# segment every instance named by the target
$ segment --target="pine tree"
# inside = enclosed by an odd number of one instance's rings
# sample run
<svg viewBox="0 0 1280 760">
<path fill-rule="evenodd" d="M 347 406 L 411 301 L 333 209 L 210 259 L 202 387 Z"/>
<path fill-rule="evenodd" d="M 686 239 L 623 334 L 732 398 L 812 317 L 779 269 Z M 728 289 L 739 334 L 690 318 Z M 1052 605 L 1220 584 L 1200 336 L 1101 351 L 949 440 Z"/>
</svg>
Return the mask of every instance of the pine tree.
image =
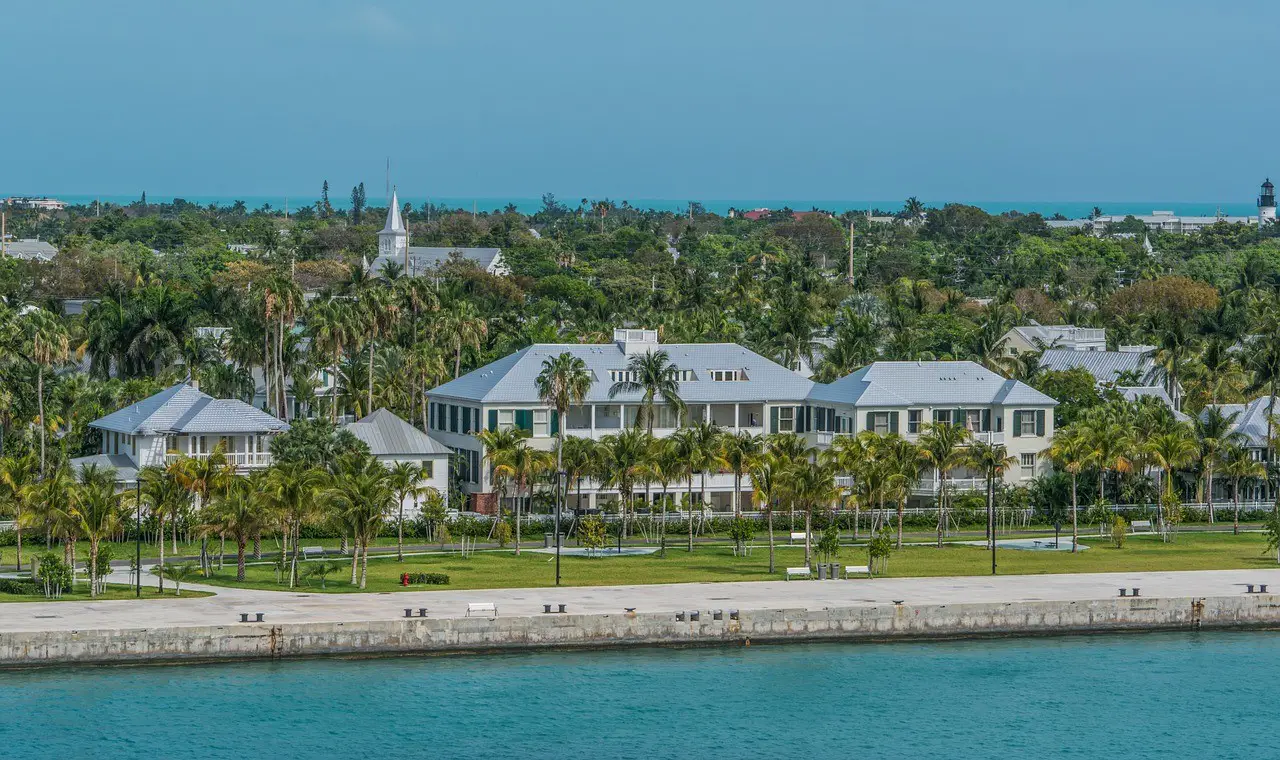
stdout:
<svg viewBox="0 0 1280 760">
<path fill-rule="evenodd" d="M 329 184 L 326 178 L 323 183 L 322 192 L 321 213 L 322 217 L 326 218 L 330 216 L 332 209 L 329 198 Z"/>
<path fill-rule="evenodd" d="M 353 186 L 351 194 L 351 223 L 354 225 L 359 225 L 361 221 L 362 209 L 363 204 L 362 201 L 361 186 Z"/>
</svg>

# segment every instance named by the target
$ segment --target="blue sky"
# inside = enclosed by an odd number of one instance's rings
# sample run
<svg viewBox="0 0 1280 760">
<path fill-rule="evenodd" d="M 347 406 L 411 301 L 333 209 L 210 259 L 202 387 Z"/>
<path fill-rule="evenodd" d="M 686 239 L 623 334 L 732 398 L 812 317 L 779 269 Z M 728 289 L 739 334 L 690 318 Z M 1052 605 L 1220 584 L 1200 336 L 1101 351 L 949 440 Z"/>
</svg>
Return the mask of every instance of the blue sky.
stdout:
<svg viewBox="0 0 1280 760">
<path fill-rule="evenodd" d="M 1046 200 L 1247 201 L 1265 174 L 1280 174 L 1273 143 L 1280 103 L 1273 83 L 1276 37 L 1272 3 L 1115 0 L 1049 3 L 1006 0 L 713 1 L 491 0 L 380 3 L 222 0 L 212 3 L 122 1 L 9 3 L 3 11 L 0 192 L 226 195 L 315 194 L 326 177 L 339 194 L 362 179 L 380 196 L 385 158 L 391 156 L 394 181 L 411 196 L 534 196 L 549 189 L 564 198 L 736 198 Z"/>
</svg>

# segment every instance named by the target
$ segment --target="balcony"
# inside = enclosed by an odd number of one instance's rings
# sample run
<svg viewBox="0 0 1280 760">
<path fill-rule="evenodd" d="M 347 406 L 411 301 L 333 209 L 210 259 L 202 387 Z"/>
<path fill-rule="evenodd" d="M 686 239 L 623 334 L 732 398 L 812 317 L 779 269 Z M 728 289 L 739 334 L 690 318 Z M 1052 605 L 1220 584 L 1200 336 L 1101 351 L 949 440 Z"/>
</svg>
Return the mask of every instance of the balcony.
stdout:
<svg viewBox="0 0 1280 760">
<path fill-rule="evenodd" d="M 264 468 L 270 466 L 272 462 L 272 455 L 268 452 L 224 452 L 225 459 L 237 469 L 251 469 Z M 172 462 L 184 457 L 195 459 L 205 459 L 209 457 L 210 453 L 183 454 L 171 452 L 166 455 L 167 461 Z"/>
</svg>

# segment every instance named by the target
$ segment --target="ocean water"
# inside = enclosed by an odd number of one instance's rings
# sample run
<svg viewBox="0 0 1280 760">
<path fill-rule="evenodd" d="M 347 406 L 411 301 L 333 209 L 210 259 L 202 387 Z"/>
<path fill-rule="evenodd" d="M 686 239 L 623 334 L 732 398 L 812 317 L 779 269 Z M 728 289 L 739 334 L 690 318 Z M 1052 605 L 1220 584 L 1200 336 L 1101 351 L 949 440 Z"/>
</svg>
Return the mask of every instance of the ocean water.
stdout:
<svg viewBox="0 0 1280 760">
<path fill-rule="evenodd" d="M 0 758 L 717 758 L 1280 758 L 1276 680 L 1280 672 L 1280 635 L 1252 632 L 1041 638 L 934 643 L 786 645 L 723 649 L 554 652 L 511 655 L 0 671 Z"/>
<path fill-rule="evenodd" d="M 1180 202 L 1176 201 L 998 201 L 963 199 L 921 199 L 927 206 L 940 206 L 952 201 L 978 206 L 993 214 L 1014 210 L 1026 213 L 1037 212 L 1047 217 L 1059 212 L 1069 218 L 1086 218 L 1096 205 L 1108 214 L 1149 214 L 1154 210 L 1171 210 L 1183 215 L 1250 215 L 1258 213 L 1253 198 L 1244 197 L 1225 202 L 1205 201 Z M 875 209 L 894 211 L 901 209 L 905 199 L 873 200 L 753 199 L 628 199 L 636 208 L 683 212 L 691 200 L 701 202 L 708 211 L 725 215 L 731 207 L 741 210 L 788 207 L 794 210 L 817 208 L 837 213 Z M 419 206 L 429 200 L 433 204 L 464 210 L 494 211 L 513 204 L 521 213 L 534 213 L 542 207 L 540 197 L 439 197 L 413 196 L 400 193 L 399 201 Z M 287 202 L 290 210 L 319 201 L 319 195 L 301 194 L 297 196 L 271 195 L 178 195 L 190 203 L 228 205 L 242 199 L 251 211 L 269 203 L 273 209 L 282 210 Z M 140 195 L 47 194 L 73 204 L 91 204 L 96 200 L 106 203 L 128 204 L 138 200 Z M 349 199 L 336 189 L 331 195 L 331 203 L 336 209 L 349 207 Z M 560 202 L 574 209 L 581 200 L 580 196 L 557 196 Z M 175 196 L 148 194 L 149 203 L 171 202 Z M 385 207 L 386 201 L 381 195 L 371 196 L 370 204 Z M 41 193 L 0 193 L 0 197 Z M 613 197 L 620 205 L 624 198 Z"/>
</svg>

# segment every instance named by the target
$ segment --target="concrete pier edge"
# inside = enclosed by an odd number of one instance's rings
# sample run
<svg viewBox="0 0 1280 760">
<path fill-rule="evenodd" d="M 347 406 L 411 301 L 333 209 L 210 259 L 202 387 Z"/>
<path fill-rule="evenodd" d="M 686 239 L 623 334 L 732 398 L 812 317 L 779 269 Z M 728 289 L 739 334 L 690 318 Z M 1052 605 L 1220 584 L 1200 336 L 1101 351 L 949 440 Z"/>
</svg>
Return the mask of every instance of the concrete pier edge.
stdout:
<svg viewBox="0 0 1280 760">
<path fill-rule="evenodd" d="M 1280 594 L 1246 594 L 1227 596 L 1000 602 L 740 610 L 737 621 L 725 609 L 721 620 L 713 619 L 712 610 L 702 610 L 699 621 L 678 620 L 675 613 L 564 614 L 486 617 L 398 618 L 365 621 L 259 623 L 168 627 L 0 632 L 0 667 L 13 668 L 83 664 L 110 665 L 343 656 L 347 657 L 511 652 L 536 650 L 644 647 L 731 646 L 792 642 L 916 640 L 1211 629 L 1280 629 Z"/>
</svg>

